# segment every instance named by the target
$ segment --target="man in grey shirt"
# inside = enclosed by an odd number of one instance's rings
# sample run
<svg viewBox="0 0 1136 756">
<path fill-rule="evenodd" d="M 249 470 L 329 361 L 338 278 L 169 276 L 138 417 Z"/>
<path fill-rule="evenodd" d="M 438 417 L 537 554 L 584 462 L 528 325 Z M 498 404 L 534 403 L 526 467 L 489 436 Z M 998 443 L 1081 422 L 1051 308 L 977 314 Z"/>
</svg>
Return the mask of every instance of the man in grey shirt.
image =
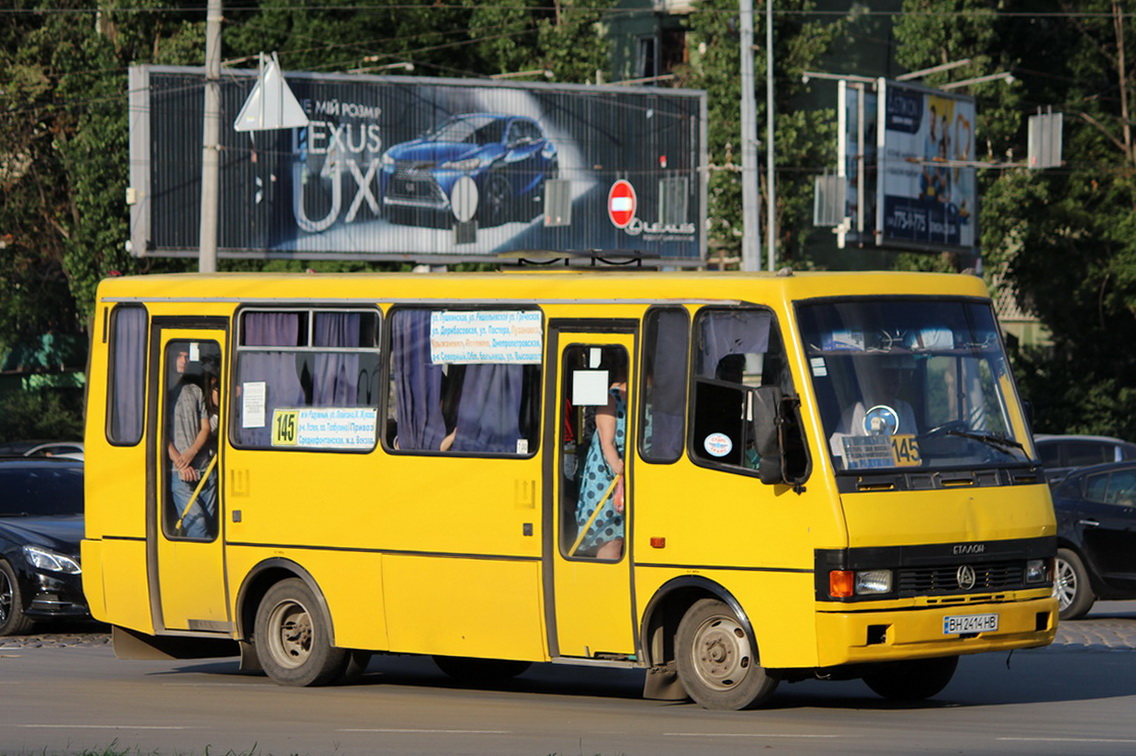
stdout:
<svg viewBox="0 0 1136 756">
<path fill-rule="evenodd" d="M 171 424 L 172 438 L 168 451 L 171 462 L 171 492 L 175 510 L 173 522 L 181 521 L 181 529 L 175 534 L 189 538 L 211 538 L 210 524 L 216 521 L 216 475 L 210 474 L 202 486 L 197 498 L 190 507 L 194 491 L 205 473 L 213 453 L 209 443 L 211 433 L 210 416 L 202 388 L 184 376 L 183 357 L 180 351 L 177 356 L 177 366 L 183 377 L 178 385 Z"/>
</svg>

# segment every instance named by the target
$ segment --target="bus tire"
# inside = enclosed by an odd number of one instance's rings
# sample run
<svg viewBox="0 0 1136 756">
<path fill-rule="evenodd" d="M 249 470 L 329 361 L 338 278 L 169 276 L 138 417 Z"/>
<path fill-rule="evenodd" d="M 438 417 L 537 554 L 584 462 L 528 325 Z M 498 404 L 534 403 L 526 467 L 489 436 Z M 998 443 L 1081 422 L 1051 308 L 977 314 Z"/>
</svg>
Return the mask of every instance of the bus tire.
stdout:
<svg viewBox="0 0 1136 756">
<path fill-rule="evenodd" d="M 1059 619 L 1063 621 L 1080 619 L 1086 615 L 1092 607 L 1096 599 L 1091 586 L 1088 574 L 1083 562 L 1077 553 L 1068 548 L 1058 548 L 1055 562 L 1054 591 L 1059 603 Z"/>
<path fill-rule="evenodd" d="M 882 663 L 874 670 L 864 675 L 863 679 L 870 689 L 885 699 L 897 701 L 920 701 L 933 697 L 944 689 L 951 680 L 957 667 L 958 656 Z"/>
<path fill-rule="evenodd" d="M 261 601 L 256 614 L 254 639 L 258 658 L 266 674 L 276 683 L 293 686 L 320 686 L 342 679 L 351 660 L 349 650 L 331 646 L 328 623 L 325 619 L 316 596 L 306 583 L 298 578 L 290 578 L 274 584 L 266 593 Z"/>
<path fill-rule="evenodd" d="M 461 682 L 493 684 L 504 682 L 523 673 L 531 666 L 531 662 L 524 661 L 445 656 L 436 655 L 432 657 L 440 670 L 450 677 Z"/>
<path fill-rule="evenodd" d="M 756 644 L 732 609 L 720 600 L 707 598 L 695 602 L 687 611 L 678 625 L 676 636 L 676 665 L 679 678 L 690 697 L 704 708 L 722 710 L 738 710 L 758 707 L 769 700 L 779 681 L 770 677 L 760 665 Z"/>
</svg>

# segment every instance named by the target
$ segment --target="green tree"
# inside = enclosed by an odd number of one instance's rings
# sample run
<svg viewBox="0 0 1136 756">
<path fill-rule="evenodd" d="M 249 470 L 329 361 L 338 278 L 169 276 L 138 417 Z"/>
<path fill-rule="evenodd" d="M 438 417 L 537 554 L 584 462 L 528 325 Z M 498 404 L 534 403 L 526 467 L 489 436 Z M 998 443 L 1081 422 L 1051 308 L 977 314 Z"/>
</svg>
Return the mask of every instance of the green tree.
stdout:
<svg viewBox="0 0 1136 756">
<path fill-rule="evenodd" d="M 835 162 L 835 115 L 834 111 L 800 109 L 798 99 L 803 94 L 802 73 L 814 67 L 839 33 L 842 25 L 808 20 L 812 3 L 803 1 L 779 3 L 774 16 L 775 162 L 779 261 L 807 266 L 806 245 L 812 226 L 813 177 Z M 744 227 L 742 217 L 740 47 L 737 0 L 700 0 L 687 21 L 689 47 L 693 52 L 691 63 L 680 70 L 680 85 L 704 90 L 708 92 L 709 203 L 711 257 L 739 258 Z M 759 139 L 764 141 L 766 130 L 765 75 L 756 75 L 755 88 Z M 755 14 L 755 47 L 763 47 L 764 35 L 759 23 L 765 18 L 758 5 Z M 763 207 L 770 198 L 763 165 L 759 181 Z M 754 70 L 764 72 L 767 50 L 756 49 Z M 763 209 L 761 223 L 767 217 Z"/>
<path fill-rule="evenodd" d="M 1088 0 L 1082 3 L 961 0 L 954 2 L 908 0 L 895 29 L 903 62 L 913 68 L 969 57 L 973 67 L 951 78 L 1010 70 L 1018 75 L 1013 87 L 998 84 L 975 88 L 980 113 L 978 130 L 987 160 L 1022 163 L 1026 155 L 1025 117 L 1045 104 L 1065 114 L 1064 167 L 1043 172 L 1004 167 L 980 173 L 982 246 L 989 271 L 1005 273 L 1005 279 L 1053 334 L 1053 348 L 1023 350 L 1016 355 L 1016 370 L 1026 396 L 1036 405 L 1038 431 L 1106 433 L 1136 438 L 1136 206 L 1136 158 L 1131 123 L 1136 36 L 1125 28 L 1129 4 L 1107 0 Z"/>
</svg>

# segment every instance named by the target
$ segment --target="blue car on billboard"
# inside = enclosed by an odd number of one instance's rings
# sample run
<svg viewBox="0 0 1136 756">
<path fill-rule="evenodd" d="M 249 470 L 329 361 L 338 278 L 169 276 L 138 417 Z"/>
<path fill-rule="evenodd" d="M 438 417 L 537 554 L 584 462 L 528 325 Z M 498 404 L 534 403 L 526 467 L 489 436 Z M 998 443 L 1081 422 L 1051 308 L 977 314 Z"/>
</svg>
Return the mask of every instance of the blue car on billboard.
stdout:
<svg viewBox="0 0 1136 756">
<path fill-rule="evenodd" d="M 558 176 L 557 150 L 537 121 L 529 117 L 487 113 L 470 113 L 453 116 L 418 138 L 389 147 L 382 157 L 380 182 L 384 212 L 391 222 L 414 225 L 435 225 L 476 219 L 481 227 L 496 226 L 511 220 L 528 221 L 542 212 L 545 182 Z"/>
</svg>

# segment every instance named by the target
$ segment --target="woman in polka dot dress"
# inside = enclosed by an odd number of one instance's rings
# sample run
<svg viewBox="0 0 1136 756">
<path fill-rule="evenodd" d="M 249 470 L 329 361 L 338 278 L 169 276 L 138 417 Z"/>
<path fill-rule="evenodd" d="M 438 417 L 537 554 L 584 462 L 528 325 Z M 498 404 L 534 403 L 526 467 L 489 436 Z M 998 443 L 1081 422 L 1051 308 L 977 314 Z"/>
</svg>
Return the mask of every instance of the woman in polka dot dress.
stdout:
<svg viewBox="0 0 1136 756">
<path fill-rule="evenodd" d="M 587 453 L 576 509 L 576 518 L 579 529 L 585 527 L 598 506 L 602 508 L 580 543 L 579 549 L 586 552 L 596 548 L 595 557 L 603 559 L 618 559 L 622 553 L 624 532 L 623 499 L 618 484 L 604 500 L 615 478 L 624 472 L 623 454 L 625 450 L 627 394 L 626 371 L 625 366 L 612 371 L 615 378 L 609 389 L 607 405 L 596 410 L 595 419 L 596 429 Z"/>
</svg>

